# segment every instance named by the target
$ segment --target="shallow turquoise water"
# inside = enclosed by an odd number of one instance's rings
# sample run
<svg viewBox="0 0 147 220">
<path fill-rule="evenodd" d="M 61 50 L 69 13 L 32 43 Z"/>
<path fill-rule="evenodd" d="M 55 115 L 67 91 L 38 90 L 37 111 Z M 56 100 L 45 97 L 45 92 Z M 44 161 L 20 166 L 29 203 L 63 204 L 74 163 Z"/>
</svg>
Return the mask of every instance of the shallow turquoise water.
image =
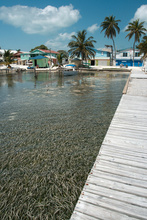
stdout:
<svg viewBox="0 0 147 220">
<path fill-rule="evenodd" d="M 71 213 L 88 174 L 95 160 L 102 142 L 120 99 L 128 76 L 125 74 L 112 74 L 100 73 L 81 75 L 66 77 L 60 77 L 56 74 L 52 73 L 39 73 L 37 79 L 35 79 L 33 73 L 25 73 L 12 76 L 0 76 L 0 119 L 1 127 L 0 170 L 1 168 L 0 177 L 1 187 L 0 192 L 2 200 L 0 212 L 1 219 L 6 219 L 10 216 L 16 219 L 24 218 L 33 219 L 68 219 Z"/>
</svg>

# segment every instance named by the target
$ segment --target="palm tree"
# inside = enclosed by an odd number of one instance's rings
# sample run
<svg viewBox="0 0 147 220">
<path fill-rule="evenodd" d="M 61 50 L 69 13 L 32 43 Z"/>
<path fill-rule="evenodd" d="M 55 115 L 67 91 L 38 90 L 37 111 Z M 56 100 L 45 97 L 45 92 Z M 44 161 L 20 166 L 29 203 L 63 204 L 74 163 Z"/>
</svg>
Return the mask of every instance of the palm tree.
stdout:
<svg viewBox="0 0 147 220">
<path fill-rule="evenodd" d="M 144 23 L 145 22 L 140 22 L 139 24 L 139 19 L 138 19 L 134 21 L 129 23 L 127 29 L 124 31 L 129 32 L 126 37 L 130 38 L 129 39 L 129 40 L 134 36 L 133 51 L 133 65 L 134 67 L 134 62 L 135 48 L 135 44 L 136 42 L 140 42 L 140 39 L 142 35 L 144 35 L 146 30 L 143 25 Z"/>
<path fill-rule="evenodd" d="M 11 50 L 8 50 L 4 52 L 4 62 L 6 66 L 11 64 L 13 60 L 13 54 L 9 51 Z"/>
<path fill-rule="evenodd" d="M 72 48 L 68 51 L 71 55 L 70 54 L 71 58 L 72 58 L 76 56 L 79 57 L 81 56 L 82 60 L 82 61 L 90 58 L 95 56 L 95 52 L 93 43 L 97 43 L 96 42 L 91 35 L 90 37 L 86 39 L 86 34 L 87 34 L 86 30 L 82 30 L 84 31 L 78 31 L 77 33 L 77 37 L 76 35 L 72 35 L 73 40 L 70 43 L 69 41 L 68 47 Z"/>
<path fill-rule="evenodd" d="M 115 61 L 116 59 L 116 49 L 114 39 L 115 36 L 116 38 L 116 33 L 118 33 L 119 35 L 120 29 L 118 25 L 118 22 L 122 21 L 120 20 L 115 20 L 115 16 L 111 15 L 113 16 L 105 17 L 105 20 L 102 22 L 100 27 L 102 27 L 101 33 L 103 31 L 105 31 L 105 37 L 112 39 L 113 43 L 114 50 L 115 54 Z M 113 58 L 113 53 L 112 56 Z"/>
<path fill-rule="evenodd" d="M 68 59 L 68 53 L 67 52 L 63 50 L 59 50 L 58 52 L 59 54 L 58 53 L 57 58 L 58 60 L 60 66 L 62 63 L 63 58 Z"/>
<path fill-rule="evenodd" d="M 137 47 L 139 50 L 140 51 L 140 55 L 143 54 L 142 60 L 143 59 L 147 58 L 147 36 L 144 36 L 142 41 Z"/>
</svg>

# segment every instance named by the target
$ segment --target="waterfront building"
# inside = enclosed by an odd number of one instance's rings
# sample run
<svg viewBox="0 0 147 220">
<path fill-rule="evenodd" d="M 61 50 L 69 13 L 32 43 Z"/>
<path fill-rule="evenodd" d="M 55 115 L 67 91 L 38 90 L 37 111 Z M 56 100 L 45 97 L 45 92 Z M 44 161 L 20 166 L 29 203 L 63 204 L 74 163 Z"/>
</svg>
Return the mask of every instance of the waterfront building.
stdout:
<svg viewBox="0 0 147 220">
<path fill-rule="evenodd" d="M 116 54 L 116 66 L 121 66 L 119 65 L 127 66 L 125 65 L 129 66 L 133 66 L 133 50 L 132 48 L 128 48 L 126 49 L 118 50 Z M 134 66 L 139 67 L 137 66 L 142 66 L 143 64 L 142 57 L 143 56 L 139 55 L 139 50 L 135 49 L 134 64 Z"/>
<path fill-rule="evenodd" d="M 49 66 L 49 58 L 45 56 L 39 55 L 38 56 L 32 57 L 30 57 L 30 59 L 33 63 L 33 67 L 42 68 L 48 68 Z"/>
<path fill-rule="evenodd" d="M 27 65 L 31 62 L 29 60 L 30 56 L 30 52 L 24 52 L 20 54 L 20 60 L 21 64 L 26 65 Z"/>
<path fill-rule="evenodd" d="M 92 66 L 110 66 L 110 54 L 111 54 L 109 49 L 105 48 L 103 49 L 94 49 L 96 53 L 94 58 L 89 60 L 88 59 L 88 63 Z"/>
<path fill-rule="evenodd" d="M 26 62 L 26 64 L 30 62 L 32 59 L 33 65 L 34 67 L 38 67 L 43 68 L 55 65 L 57 64 L 57 56 L 58 52 L 52 50 L 36 49 L 30 52 L 24 53 L 23 53 L 19 56 L 21 56 L 21 60 Z"/>
<path fill-rule="evenodd" d="M 92 59 L 88 59 L 85 61 L 84 59 L 83 64 L 85 64 L 91 66 L 110 66 L 110 61 L 111 51 L 109 49 L 105 48 L 103 49 L 94 49 L 95 53 L 95 57 L 91 58 Z M 79 66 L 80 65 L 82 60 L 76 57 L 73 60 L 69 59 L 69 62 L 75 64 L 77 66 Z"/>
</svg>

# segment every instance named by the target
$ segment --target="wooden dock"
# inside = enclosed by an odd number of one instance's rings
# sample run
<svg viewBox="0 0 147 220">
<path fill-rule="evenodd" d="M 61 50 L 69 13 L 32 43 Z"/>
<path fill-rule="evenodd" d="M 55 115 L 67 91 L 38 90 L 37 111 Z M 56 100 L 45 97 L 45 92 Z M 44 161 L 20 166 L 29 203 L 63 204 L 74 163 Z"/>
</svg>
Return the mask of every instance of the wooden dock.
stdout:
<svg viewBox="0 0 147 220">
<path fill-rule="evenodd" d="M 71 218 L 71 220 L 94 220 L 98 219 L 111 220 L 134 220 L 138 219 L 147 220 L 147 75 L 138 70 L 137 73 L 134 69 L 132 72 L 128 86 L 127 93 L 123 95 L 103 142 L 99 153 L 92 169 L 88 177 Z"/>
</svg>

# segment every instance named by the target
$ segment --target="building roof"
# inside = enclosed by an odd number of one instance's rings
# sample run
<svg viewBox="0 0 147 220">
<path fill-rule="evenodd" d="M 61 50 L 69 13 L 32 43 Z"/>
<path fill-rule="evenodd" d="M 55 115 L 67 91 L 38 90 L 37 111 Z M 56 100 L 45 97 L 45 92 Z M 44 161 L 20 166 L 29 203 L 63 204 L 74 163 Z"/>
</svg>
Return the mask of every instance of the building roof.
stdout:
<svg viewBox="0 0 147 220">
<path fill-rule="evenodd" d="M 13 56 L 20 56 L 20 54 L 24 53 L 20 51 L 15 53 L 14 52 Z"/>
<path fill-rule="evenodd" d="M 117 50 L 117 52 L 122 52 L 125 51 L 123 52 L 128 51 L 132 51 L 134 49 L 131 47 L 129 48 L 128 48 Z M 135 52 L 137 50 L 139 50 L 135 48 Z"/>
<path fill-rule="evenodd" d="M 111 52 L 111 49 L 107 48 L 102 48 L 104 49 L 94 49 L 96 53 L 97 52 Z"/>
<path fill-rule="evenodd" d="M 58 52 L 51 50 L 37 49 L 45 53 L 51 53 L 60 54 Z"/>
<path fill-rule="evenodd" d="M 111 48 L 103 48 L 102 51 L 109 52 L 111 52 Z"/>
</svg>

